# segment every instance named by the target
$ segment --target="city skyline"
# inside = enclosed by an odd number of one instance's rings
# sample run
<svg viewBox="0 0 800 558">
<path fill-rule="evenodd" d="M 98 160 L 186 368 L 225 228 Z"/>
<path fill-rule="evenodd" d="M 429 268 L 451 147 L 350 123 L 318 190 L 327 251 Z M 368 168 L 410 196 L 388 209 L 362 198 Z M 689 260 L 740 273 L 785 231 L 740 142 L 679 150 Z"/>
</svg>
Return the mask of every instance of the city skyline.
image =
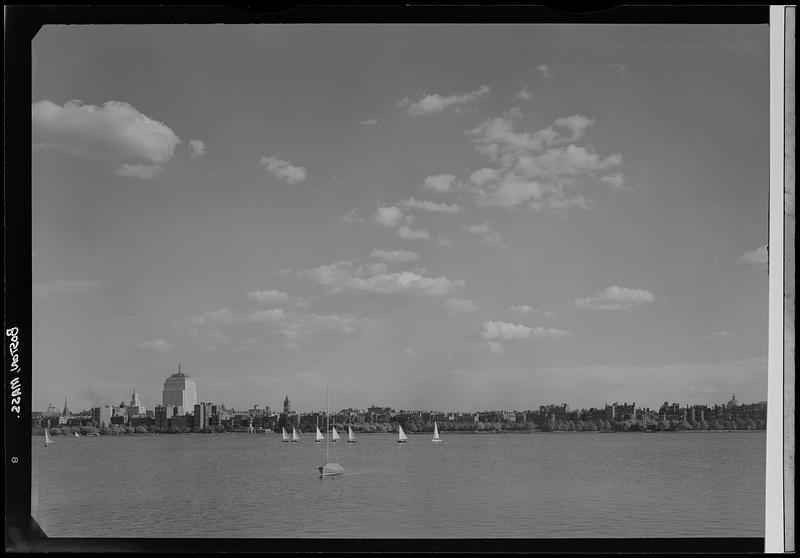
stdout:
<svg viewBox="0 0 800 558">
<path fill-rule="evenodd" d="M 78 409 L 114 401 L 135 386 L 149 408 L 177 363 L 197 382 L 198 398 L 243 407 L 292 396 L 297 408 L 323 409 L 326 384 L 338 409 L 382 402 L 403 408 L 525 408 L 525 401 L 563 401 L 585 409 L 600 401 L 693 402 L 766 400 L 767 368 L 768 51 L 766 26 L 585 26 L 459 25 L 131 26 L 45 26 L 33 41 L 33 363 L 33 408 L 68 397 Z"/>
</svg>

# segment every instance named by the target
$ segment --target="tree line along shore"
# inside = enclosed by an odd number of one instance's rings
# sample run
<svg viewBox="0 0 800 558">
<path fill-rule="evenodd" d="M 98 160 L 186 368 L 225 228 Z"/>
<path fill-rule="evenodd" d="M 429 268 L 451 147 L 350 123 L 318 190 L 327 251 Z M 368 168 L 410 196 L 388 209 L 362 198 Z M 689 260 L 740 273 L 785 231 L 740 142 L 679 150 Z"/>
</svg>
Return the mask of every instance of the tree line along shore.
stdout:
<svg viewBox="0 0 800 558">
<path fill-rule="evenodd" d="M 486 433 L 608 432 L 665 432 L 688 431 L 750 431 L 766 429 L 766 420 L 736 417 L 730 420 L 706 420 L 700 421 L 674 420 L 609 421 L 600 419 L 584 421 L 548 421 L 540 424 L 531 422 L 516 423 L 512 422 L 436 422 L 441 433 L 459 433 L 463 434 Z M 234 432 L 249 433 L 250 429 L 241 427 L 235 428 L 228 424 L 201 428 L 193 428 L 174 426 L 167 428 L 150 425 L 126 426 L 113 424 L 109 426 L 53 426 L 48 428 L 51 436 L 72 436 L 76 433 L 82 436 L 139 434 L 220 433 L 230 433 Z M 339 423 L 332 425 L 342 432 L 350 426 L 357 434 L 397 433 L 397 422 L 371 424 L 367 423 L 345 424 Z M 410 421 L 402 425 L 405 432 L 409 434 L 433 432 L 433 424 Z M 44 435 L 44 426 L 32 425 L 32 435 Z M 314 433 L 316 426 L 298 428 L 299 432 Z M 253 431 L 264 434 L 264 428 Z M 279 429 L 268 432 L 280 433 Z"/>
</svg>

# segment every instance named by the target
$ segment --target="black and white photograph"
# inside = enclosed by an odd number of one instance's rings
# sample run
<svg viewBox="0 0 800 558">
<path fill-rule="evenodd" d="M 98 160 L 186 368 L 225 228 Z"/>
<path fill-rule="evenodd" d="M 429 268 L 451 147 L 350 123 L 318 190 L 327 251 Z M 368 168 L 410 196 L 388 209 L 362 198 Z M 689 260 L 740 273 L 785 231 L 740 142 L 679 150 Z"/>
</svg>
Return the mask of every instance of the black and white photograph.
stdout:
<svg viewBox="0 0 800 558">
<path fill-rule="evenodd" d="M 770 24 L 458 22 L 449 22 L 134 23 L 44 24 L 30 43 L 30 321 L 27 328 L 5 321 L 6 353 L 23 336 L 31 349 L 21 373 L 29 374 L 30 467 L 30 517 L 48 539 L 502 540 L 527 539 L 764 539 L 766 516 L 768 413 L 784 401 L 767 396 L 770 331 Z"/>
</svg>

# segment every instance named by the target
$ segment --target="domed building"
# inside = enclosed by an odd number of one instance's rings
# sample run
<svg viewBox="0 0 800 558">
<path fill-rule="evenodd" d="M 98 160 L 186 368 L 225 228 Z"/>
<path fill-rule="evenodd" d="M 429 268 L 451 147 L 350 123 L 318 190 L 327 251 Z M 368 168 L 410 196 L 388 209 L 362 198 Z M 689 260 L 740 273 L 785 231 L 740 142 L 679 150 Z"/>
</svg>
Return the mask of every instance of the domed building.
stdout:
<svg viewBox="0 0 800 558">
<path fill-rule="evenodd" d="M 182 410 L 179 414 L 185 412 L 194 410 L 194 406 L 197 402 L 197 398 L 196 383 L 189 376 L 182 373 L 179 364 L 177 373 L 173 374 L 166 379 L 164 383 L 163 394 L 163 407 L 173 407 L 178 406 Z"/>
<path fill-rule="evenodd" d="M 726 409 L 732 409 L 738 406 L 739 402 L 735 399 L 735 393 L 732 397 L 732 399 L 728 401 L 726 405 Z"/>
</svg>

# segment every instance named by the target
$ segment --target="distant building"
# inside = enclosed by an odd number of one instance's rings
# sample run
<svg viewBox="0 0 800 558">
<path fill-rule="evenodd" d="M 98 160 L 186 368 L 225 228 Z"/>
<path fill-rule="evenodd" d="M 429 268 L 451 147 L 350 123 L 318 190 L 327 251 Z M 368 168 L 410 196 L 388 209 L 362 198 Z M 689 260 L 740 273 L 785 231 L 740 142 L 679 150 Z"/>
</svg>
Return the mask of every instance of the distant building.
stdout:
<svg viewBox="0 0 800 558">
<path fill-rule="evenodd" d="M 139 400 L 139 396 L 134 387 L 132 394 L 130 403 L 127 408 L 127 412 L 128 416 L 137 416 L 142 415 L 146 413 L 146 409 Z"/>
<path fill-rule="evenodd" d="M 287 395 L 284 401 L 283 406 L 284 411 L 283 412 L 287 415 L 291 413 L 290 401 L 289 400 L 288 395 Z"/>
<path fill-rule="evenodd" d="M 739 404 L 740 403 L 736 400 L 735 393 L 732 397 L 732 399 L 727 402 L 726 407 L 728 409 L 735 409 Z"/>
<path fill-rule="evenodd" d="M 197 394 L 195 381 L 181 372 L 179 363 L 177 373 L 173 374 L 166 379 L 164 383 L 162 402 L 164 407 L 178 406 L 186 410 L 193 409 L 195 404 L 197 404 Z"/>
</svg>

